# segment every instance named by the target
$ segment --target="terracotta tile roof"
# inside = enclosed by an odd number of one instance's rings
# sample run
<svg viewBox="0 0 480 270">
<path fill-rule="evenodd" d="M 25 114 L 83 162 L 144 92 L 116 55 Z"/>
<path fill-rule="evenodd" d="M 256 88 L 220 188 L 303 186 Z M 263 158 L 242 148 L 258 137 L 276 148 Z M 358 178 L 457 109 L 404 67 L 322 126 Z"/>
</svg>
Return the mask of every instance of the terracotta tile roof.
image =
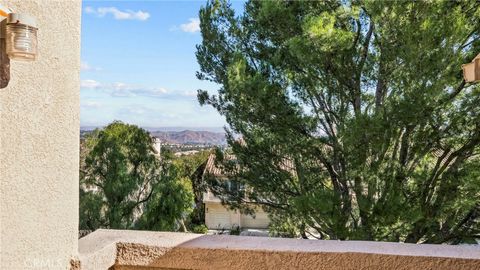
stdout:
<svg viewBox="0 0 480 270">
<path fill-rule="evenodd" d="M 209 157 L 206 164 L 204 172 L 204 174 L 207 174 L 220 177 L 223 176 L 225 176 L 225 172 L 222 169 L 215 165 L 215 162 L 216 156 L 213 152 Z M 224 159 L 226 159 L 228 161 L 233 161 L 236 159 L 235 155 L 229 154 L 224 154 Z"/>
<path fill-rule="evenodd" d="M 225 172 L 222 169 L 215 165 L 215 161 L 216 157 L 215 154 L 211 153 L 207 161 L 204 173 L 205 174 L 211 175 L 219 177 L 225 176 Z M 297 173 L 296 172 L 295 165 L 293 159 L 285 158 L 284 158 L 280 164 L 279 164 L 281 169 L 290 172 L 293 174 Z M 227 160 L 234 160 L 236 159 L 235 155 L 226 155 L 223 157 Z"/>
<path fill-rule="evenodd" d="M 210 154 L 208 159 L 206 165 L 205 169 L 204 174 L 207 174 L 215 176 L 222 176 L 223 174 L 220 168 L 218 168 L 215 164 L 215 157 L 216 157 L 214 153 Z"/>
</svg>

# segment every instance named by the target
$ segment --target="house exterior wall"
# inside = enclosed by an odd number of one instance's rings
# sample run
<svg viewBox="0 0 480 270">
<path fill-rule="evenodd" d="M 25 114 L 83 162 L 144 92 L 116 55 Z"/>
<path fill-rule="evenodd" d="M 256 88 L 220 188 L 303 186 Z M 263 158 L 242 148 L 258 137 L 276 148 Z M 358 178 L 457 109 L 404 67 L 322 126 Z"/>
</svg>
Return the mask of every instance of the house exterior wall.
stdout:
<svg viewBox="0 0 480 270">
<path fill-rule="evenodd" d="M 205 205 L 205 222 L 206 226 L 210 229 L 231 229 L 234 224 L 239 225 L 238 223 L 234 223 L 230 215 L 236 214 L 227 209 L 220 203 L 211 202 L 207 202 Z"/>
<path fill-rule="evenodd" d="M 206 226 L 210 229 L 231 229 L 232 227 L 239 226 L 243 229 L 255 228 L 256 229 L 264 229 L 268 227 L 270 221 L 267 214 L 259 206 L 255 210 L 255 218 L 250 215 L 241 214 L 239 211 L 231 210 L 228 209 L 219 202 L 205 202 L 205 222 Z"/>
<path fill-rule="evenodd" d="M 11 79 L 9 85 L 0 91 L 0 265 L 0 269 L 66 269 L 70 267 L 70 260 L 78 255 L 78 195 L 79 133 L 79 92 L 81 0 L 6 0 L 0 2 L 16 12 L 29 14 L 37 18 L 38 32 L 38 59 L 33 62 L 11 61 Z"/>
<path fill-rule="evenodd" d="M 203 195 L 203 201 L 205 204 L 205 224 L 210 229 L 230 229 L 237 226 L 243 229 L 267 229 L 271 220 L 261 207 L 255 207 L 255 217 L 248 215 L 244 215 L 237 211 L 230 210 L 221 204 L 221 200 L 208 189 Z M 215 154 L 211 153 L 206 164 L 204 172 L 204 177 L 216 177 L 218 180 L 225 181 L 228 187 L 240 191 L 244 188 L 233 184 L 220 168 L 215 165 Z M 234 159 L 234 156 L 231 155 L 227 158 Z"/>
<path fill-rule="evenodd" d="M 253 228 L 264 229 L 268 228 L 270 221 L 270 220 L 267 213 L 260 207 L 256 207 L 255 210 L 255 214 L 254 216 L 250 215 L 241 215 L 241 223 L 242 227 L 247 228 Z"/>
</svg>

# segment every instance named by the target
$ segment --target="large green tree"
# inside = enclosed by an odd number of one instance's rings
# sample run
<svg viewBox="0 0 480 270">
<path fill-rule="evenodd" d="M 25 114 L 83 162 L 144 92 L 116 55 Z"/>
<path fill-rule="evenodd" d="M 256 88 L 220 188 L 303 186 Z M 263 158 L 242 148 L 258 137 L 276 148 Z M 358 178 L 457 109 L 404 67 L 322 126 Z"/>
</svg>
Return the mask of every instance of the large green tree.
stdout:
<svg viewBox="0 0 480 270">
<path fill-rule="evenodd" d="M 80 225 L 81 229 L 92 229 L 103 228 L 126 229 L 131 228 L 155 230 L 176 230 L 184 217 L 191 211 L 193 196 L 191 190 L 178 179 L 175 168 L 168 157 L 157 157 L 154 151 L 152 138 L 148 132 L 134 125 L 125 124 L 120 122 L 114 122 L 101 130 L 97 130 L 87 137 L 82 144 L 81 160 Z"/>
<path fill-rule="evenodd" d="M 480 237 L 480 87 L 463 82 L 461 65 L 470 61 L 480 52 L 480 3 L 476 1 L 343 1 L 247 1 L 243 14 L 236 15 L 228 2 L 211 0 L 200 11 L 202 42 L 197 48 L 197 58 L 201 68 L 198 77 L 221 85 L 216 96 L 200 90 L 198 95 L 200 103 L 211 105 L 224 115 L 229 125 L 229 143 L 237 159 L 220 163 L 225 169 L 235 172 L 235 180 L 247 185 L 247 196 L 228 197 L 236 207 L 246 207 L 245 200 L 254 200 L 280 219 L 292 221 L 302 230 L 315 230 L 322 239 L 356 239 L 426 243 L 451 243 L 468 242 Z M 235 140 L 233 134 L 241 134 L 243 141 Z"/>
<path fill-rule="evenodd" d="M 204 172 L 207 161 L 209 156 L 212 151 L 208 150 L 204 150 L 197 153 L 189 155 L 181 156 L 174 160 L 174 164 L 179 170 L 178 172 L 182 179 L 190 184 L 194 197 L 194 208 L 190 216 L 189 227 L 192 228 L 196 225 L 200 225 L 205 223 L 205 212 L 203 200 L 203 196 L 207 189 L 207 184 L 204 180 Z"/>
</svg>

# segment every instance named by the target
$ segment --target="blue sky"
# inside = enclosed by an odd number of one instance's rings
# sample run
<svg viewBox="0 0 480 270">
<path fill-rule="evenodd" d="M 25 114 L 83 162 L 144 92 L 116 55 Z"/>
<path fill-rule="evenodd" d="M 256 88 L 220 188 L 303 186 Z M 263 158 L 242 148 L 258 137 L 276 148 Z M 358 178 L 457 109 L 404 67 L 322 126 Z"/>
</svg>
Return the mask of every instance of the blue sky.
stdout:
<svg viewBox="0 0 480 270">
<path fill-rule="evenodd" d="M 81 57 L 82 61 L 81 82 L 81 126 L 102 126 L 114 120 L 118 120 L 146 127 L 219 127 L 225 125 L 224 118 L 209 106 L 200 107 L 196 98 L 196 90 L 200 88 L 214 93 L 218 86 L 197 79 L 194 74 L 199 68 L 195 56 L 195 45 L 202 41 L 199 30 L 198 10 L 206 1 L 83 1 L 82 20 L 82 40 Z M 232 3 L 235 9 L 242 10 L 243 2 L 237 1 Z"/>
</svg>

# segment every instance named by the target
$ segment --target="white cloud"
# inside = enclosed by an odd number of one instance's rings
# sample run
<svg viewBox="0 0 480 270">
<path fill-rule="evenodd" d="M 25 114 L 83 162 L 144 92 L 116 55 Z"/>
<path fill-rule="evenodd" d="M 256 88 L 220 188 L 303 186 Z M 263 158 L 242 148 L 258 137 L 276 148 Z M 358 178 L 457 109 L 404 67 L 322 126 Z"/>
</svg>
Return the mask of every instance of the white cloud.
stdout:
<svg viewBox="0 0 480 270">
<path fill-rule="evenodd" d="M 200 20 L 197 18 L 190 18 L 188 23 L 185 23 L 180 25 L 180 29 L 185 32 L 192 33 L 199 32 L 200 30 Z"/>
<path fill-rule="evenodd" d="M 82 89 L 83 88 L 88 89 L 93 89 L 98 88 L 101 84 L 98 82 L 94 80 L 82 80 L 80 85 Z"/>
<path fill-rule="evenodd" d="M 81 107 L 86 108 L 95 108 L 93 109 L 100 108 L 102 106 L 99 102 L 88 100 L 83 102 L 81 102 Z"/>
<path fill-rule="evenodd" d="M 90 14 L 95 13 L 95 11 L 92 7 L 88 6 L 86 7 L 85 7 L 84 11 L 86 12 L 84 13 Z"/>
<path fill-rule="evenodd" d="M 142 118 L 147 118 L 147 119 L 156 121 L 170 119 L 170 120 L 177 119 L 181 118 L 181 115 L 178 114 L 171 111 L 166 112 L 160 108 L 156 107 L 152 107 L 141 104 L 131 104 L 121 108 L 116 112 L 121 116 L 120 118 L 129 120 L 129 122 L 134 122 Z"/>
<path fill-rule="evenodd" d="M 168 92 L 165 88 L 145 87 L 137 86 L 119 82 L 117 82 L 110 85 L 109 88 L 113 90 L 111 94 L 114 96 L 120 96 L 118 97 L 127 96 L 142 96 L 157 97 L 161 97 L 168 93 Z"/>
<path fill-rule="evenodd" d="M 117 97 L 131 97 L 136 96 L 159 97 L 165 97 L 169 92 L 167 89 L 159 87 L 145 87 L 121 82 L 109 83 L 107 84 L 98 82 L 94 80 L 81 80 L 81 88 L 86 89 L 94 89 L 103 90 L 107 92 L 112 96 Z"/>
<path fill-rule="evenodd" d="M 150 16 L 151 15 L 147 12 L 139 10 L 138 11 L 128 10 L 119 10 L 118 8 L 114 7 L 100 7 L 96 9 L 93 8 L 89 6 L 87 6 L 84 10 L 86 14 L 91 14 L 95 15 L 99 17 L 104 17 L 109 14 L 111 14 L 115 20 L 136 20 L 143 21 L 147 20 Z"/>
<path fill-rule="evenodd" d="M 185 91 L 183 94 L 183 96 L 192 97 L 197 97 L 197 91 Z"/>
<path fill-rule="evenodd" d="M 103 92 L 108 94 L 113 97 L 146 97 L 159 98 L 173 100 L 186 100 L 190 101 L 196 98 L 198 92 L 189 90 L 187 91 L 171 91 L 165 88 L 161 87 L 149 87 L 121 82 L 107 83 L 99 82 L 91 79 L 81 80 L 81 88 L 84 90 L 94 90 Z"/>
<path fill-rule="evenodd" d="M 83 61 L 81 61 L 81 71 L 98 71 L 102 70 L 101 68 L 97 67 L 90 66 L 87 62 Z"/>
<path fill-rule="evenodd" d="M 151 113 L 151 111 L 149 108 L 142 106 L 129 106 L 125 108 L 122 108 L 120 111 L 121 114 L 132 115 L 144 115 L 148 113 Z"/>
</svg>

